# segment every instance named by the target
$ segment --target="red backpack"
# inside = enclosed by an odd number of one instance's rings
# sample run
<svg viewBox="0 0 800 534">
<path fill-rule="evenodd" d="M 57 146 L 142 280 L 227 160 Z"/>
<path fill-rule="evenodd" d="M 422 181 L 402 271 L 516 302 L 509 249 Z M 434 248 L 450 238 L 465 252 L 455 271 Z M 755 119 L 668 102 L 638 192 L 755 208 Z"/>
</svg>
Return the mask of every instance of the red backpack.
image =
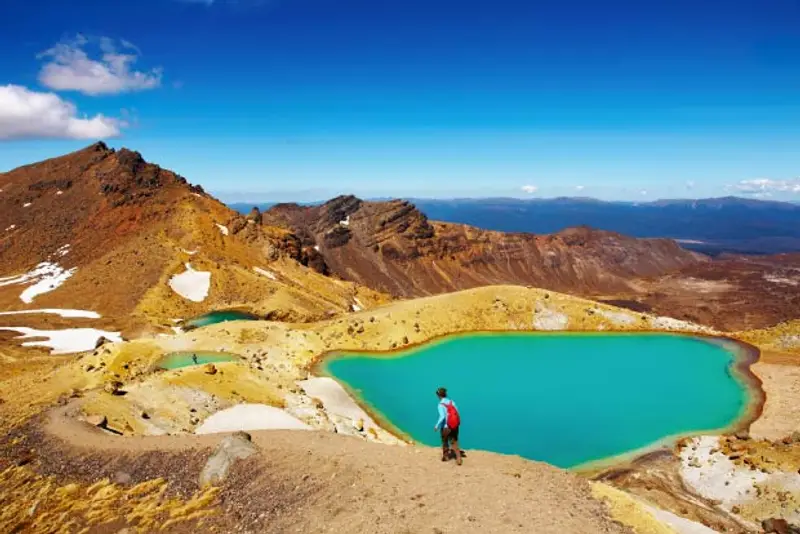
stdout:
<svg viewBox="0 0 800 534">
<path fill-rule="evenodd" d="M 459 427 L 460 423 L 460 416 L 458 410 L 452 402 L 446 403 L 442 402 L 441 404 L 444 405 L 447 411 L 446 423 L 447 427 L 451 429 L 455 429 Z"/>
</svg>

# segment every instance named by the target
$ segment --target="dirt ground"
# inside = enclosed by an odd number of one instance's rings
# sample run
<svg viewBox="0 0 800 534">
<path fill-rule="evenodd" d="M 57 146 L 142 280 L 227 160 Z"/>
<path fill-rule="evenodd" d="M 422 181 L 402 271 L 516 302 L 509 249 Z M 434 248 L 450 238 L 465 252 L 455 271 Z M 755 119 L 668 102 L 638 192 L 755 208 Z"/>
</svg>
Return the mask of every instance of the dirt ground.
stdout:
<svg viewBox="0 0 800 534">
<path fill-rule="evenodd" d="M 0 504 L 3 531 L 47 532 L 69 519 L 76 528 L 91 527 L 90 532 L 119 532 L 122 528 L 160 524 L 171 519 L 169 532 L 438 533 L 529 533 L 546 534 L 625 533 L 630 531 L 610 519 L 605 505 L 592 498 L 589 483 L 577 476 L 544 464 L 496 454 L 468 451 L 462 467 L 440 461 L 439 450 L 425 447 L 390 447 L 324 432 L 292 431 L 263 431 L 251 433 L 259 453 L 235 464 L 219 491 L 202 493 L 196 482 L 207 457 L 224 435 L 170 437 L 124 438 L 111 436 L 65 415 L 69 408 L 61 408 L 50 418 L 40 419 L 17 434 L 10 461 L 24 466 L 5 470 L 3 477 L 16 472 L 16 485 L 0 480 L 8 490 Z M 102 490 L 107 497 L 88 509 L 75 505 L 65 506 L 64 499 L 94 497 L 89 486 L 104 478 L 113 482 Z M 137 499 L 152 498 L 151 492 L 131 488 L 144 488 L 163 477 L 161 506 L 135 507 Z M 36 517 L 49 515 L 53 522 L 36 525 Z M 129 510 L 124 517 L 114 512 L 119 506 Z M 34 457 L 23 457 L 28 449 L 35 448 Z M 175 499 L 170 507 L 162 504 L 167 498 Z"/>
</svg>

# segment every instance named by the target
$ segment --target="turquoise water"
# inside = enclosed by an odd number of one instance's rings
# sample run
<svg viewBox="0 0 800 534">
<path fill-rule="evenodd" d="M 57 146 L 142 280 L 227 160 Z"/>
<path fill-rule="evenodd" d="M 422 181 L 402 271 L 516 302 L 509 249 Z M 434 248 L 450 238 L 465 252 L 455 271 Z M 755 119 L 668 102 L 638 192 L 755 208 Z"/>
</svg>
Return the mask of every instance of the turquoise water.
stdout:
<svg viewBox="0 0 800 534">
<path fill-rule="evenodd" d="M 325 372 L 347 385 L 360 399 L 405 434 L 424 444 L 439 445 L 439 437 L 433 430 L 437 417 L 436 387 L 445 386 L 462 413 L 461 443 L 465 447 L 519 455 L 567 468 L 640 449 L 672 435 L 724 428 L 745 414 L 749 397 L 746 387 L 731 374 L 735 354 L 711 341 L 686 336 L 653 334 L 629 335 L 599 334 L 580 335 L 502 334 L 475 334 L 450 338 L 385 358 L 353 353 L 335 355 L 323 362 Z"/>
<path fill-rule="evenodd" d="M 200 365 L 208 363 L 214 363 L 240 360 L 237 356 L 230 354 L 218 352 L 195 351 L 197 352 L 176 352 L 168 354 L 161 359 L 158 363 L 158 367 L 165 369 L 175 369 L 195 365 Z M 198 356 L 196 364 L 193 359 L 193 355 Z"/>
<path fill-rule="evenodd" d="M 247 320 L 257 320 L 258 316 L 247 312 L 235 310 L 222 310 L 211 312 L 183 321 L 182 326 L 186 329 L 192 329 L 228 321 Z"/>
</svg>

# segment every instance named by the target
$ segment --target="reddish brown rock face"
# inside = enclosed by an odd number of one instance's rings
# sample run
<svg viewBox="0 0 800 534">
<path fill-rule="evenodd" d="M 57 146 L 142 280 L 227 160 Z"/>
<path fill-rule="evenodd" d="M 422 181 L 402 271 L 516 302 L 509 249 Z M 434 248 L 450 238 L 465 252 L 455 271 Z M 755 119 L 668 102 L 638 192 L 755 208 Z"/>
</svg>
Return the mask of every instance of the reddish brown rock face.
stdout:
<svg viewBox="0 0 800 534">
<path fill-rule="evenodd" d="M 456 290 L 491 284 L 511 284 L 529 285 L 576 293 L 624 291 L 630 289 L 635 278 L 656 276 L 687 266 L 705 262 L 706 258 L 682 249 L 673 240 L 635 239 L 612 233 L 583 228 L 569 229 L 554 235 L 510 234 L 482 230 L 462 225 L 431 222 L 411 204 L 405 201 L 364 202 L 352 197 L 340 197 L 320 206 L 306 208 L 294 205 L 278 205 L 264 214 L 263 219 L 271 224 L 283 226 L 302 236 L 306 244 L 319 247 L 327 265 L 333 274 L 403 297 L 410 297 Z"/>
<path fill-rule="evenodd" d="M 432 222 L 407 201 L 367 202 L 345 195 L 320 206 L 304 207 L 293 204 L 277 205 L 261 216 L 265 223 L 283 227 L 298 235 L 306 249 L 317 247 L 323 259 L 308 264 L 314 268 L 401 297 L 414 297 L 493 284 L 515 284 L 540 287 L 609 301 L 627 307 L 696 322 L 725 330 L 735 330 L 764 327 L 795 317 L 800 313 L 800 254 L 763 257 L 724 257 L 714 260 L 682 248 L 669 239 L 639 239 L 586 227 L 569 228 L 551 235 L 494 232 L 457 224 Z"/>
</svg>

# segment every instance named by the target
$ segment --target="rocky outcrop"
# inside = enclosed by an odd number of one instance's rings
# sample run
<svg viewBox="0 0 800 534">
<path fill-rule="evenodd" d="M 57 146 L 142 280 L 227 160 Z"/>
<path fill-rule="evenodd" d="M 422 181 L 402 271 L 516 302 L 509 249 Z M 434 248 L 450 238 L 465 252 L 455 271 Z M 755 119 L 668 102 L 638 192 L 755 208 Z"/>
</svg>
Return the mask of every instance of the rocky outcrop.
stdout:
<svg viewBox="0 0 800 534">
<path fill-rule="evenodd" d="M 277 205 L 262 215 L 264 223 L 284 227 L 297 235 L 305 247 L 319 249 L 326 269 L 333 274 L 404 298 L 494 284 L 510 283 L 535 286 L 576 293 L 615 291 L 629 289 L 633 278 L 656 276 L 707 260 L 703 257 L 680 248 L 674 241 L 659 239 L 637 239 L 585 227 L 573 228 L 551 235 L 513 234 L 487 231 L 462 225 L 431 222 L 408 201 L 366 202 L 351 196 L 342 196 L 320 206 L 304 207 L 294 204 Z M 311 266 L 323 266 L 320 260 Z"/>
<path fill-rule="evenodd" d="M 204 487 L 210 485 L 218 485 L 224 481 L 233 465 L 236 461 L 245 459 L 256 453 L 258 449 L 251 441 L 251 436 L 245 432 L 236 432 L 222 440 L 201 471 L 198 482 L 200 487 Z"/>
</svg>

